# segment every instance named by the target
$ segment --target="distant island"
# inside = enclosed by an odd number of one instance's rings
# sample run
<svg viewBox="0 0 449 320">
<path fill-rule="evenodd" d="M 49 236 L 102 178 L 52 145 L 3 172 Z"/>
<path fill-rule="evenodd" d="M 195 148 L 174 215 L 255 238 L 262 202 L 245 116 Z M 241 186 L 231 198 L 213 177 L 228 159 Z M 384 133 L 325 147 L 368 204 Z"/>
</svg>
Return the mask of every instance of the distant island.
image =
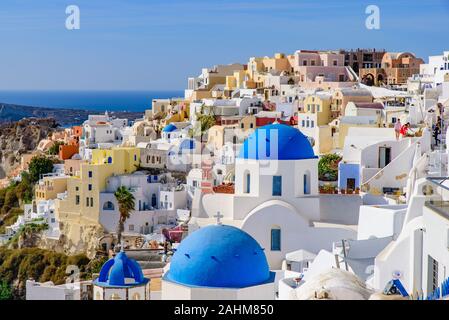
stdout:
<svg viewBox="0 0 449 320">
<path fill-rule="evenodd" d="M 81 123 L 87 119 L 89 114 L 101 114 L 103 111 L 95 110 L 72 109 L 68 108 L 56 108 L 36 107 L 12 104 L 0 103 L 0 123 L 5 123 L 18 121 L 25 118 L 54 118 L 59 125 L 64 127 Z M 143 112 L 112 111 L 109 111 L 109 114 L 121 118 L 126 118 L 130 120 L 134 120 L 143 117 Z"/>
</svg>

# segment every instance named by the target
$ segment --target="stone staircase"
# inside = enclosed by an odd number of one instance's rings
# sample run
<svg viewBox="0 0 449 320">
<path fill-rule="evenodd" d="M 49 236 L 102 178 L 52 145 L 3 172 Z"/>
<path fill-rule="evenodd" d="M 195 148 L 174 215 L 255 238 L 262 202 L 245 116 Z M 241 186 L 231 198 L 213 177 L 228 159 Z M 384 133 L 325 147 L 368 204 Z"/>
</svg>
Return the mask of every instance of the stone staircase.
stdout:
<svg viewBox="0 0 449 320">
<path fill-rule="evenodd" d="M 162 261 L 162 250 L 138 249 L 133 250 L 127 250 L 126 253 L 128 257 L 133 259 L 138 262 L 142 269 L 155 269 L 162 268 L 167 264 Z"/>
</svg>

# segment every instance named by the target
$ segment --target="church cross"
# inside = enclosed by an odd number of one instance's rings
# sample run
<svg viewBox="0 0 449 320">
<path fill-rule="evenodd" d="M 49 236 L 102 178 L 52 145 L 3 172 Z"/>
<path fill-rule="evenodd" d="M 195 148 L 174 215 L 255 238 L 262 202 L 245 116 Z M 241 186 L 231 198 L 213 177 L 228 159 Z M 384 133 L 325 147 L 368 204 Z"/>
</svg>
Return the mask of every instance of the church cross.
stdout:
<svg viewBox="0 0 449 320">
<path fill-rule="evenodd" d="M 217 212 L 217 214 L 213 216 L 217 219 L 217 220 L 216 224 L 219 225 L 223 224 L 222 223 L 221 220 L 221 218 L 225 217 L 219 213 L 221 212 Z"/>
</svg>

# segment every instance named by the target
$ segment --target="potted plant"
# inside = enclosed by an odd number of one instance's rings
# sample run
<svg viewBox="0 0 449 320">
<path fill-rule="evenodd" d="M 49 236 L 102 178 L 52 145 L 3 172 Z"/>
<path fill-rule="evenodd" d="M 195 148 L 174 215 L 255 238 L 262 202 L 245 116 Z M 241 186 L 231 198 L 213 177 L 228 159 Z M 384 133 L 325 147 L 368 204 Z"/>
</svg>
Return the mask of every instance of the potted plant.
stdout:
<svg viewBox="0 0 449 320">
<path fill-rule="evenodd" d="M 346 194 L 346 189 L 343 188 L 339 191 L 341 191 L 341 194 Z"/>
<path fill-rule="evenodd" d="M 360 189 L 358 186 L 355 190 L 355 194 L 360 194 Z"/>
</svg>

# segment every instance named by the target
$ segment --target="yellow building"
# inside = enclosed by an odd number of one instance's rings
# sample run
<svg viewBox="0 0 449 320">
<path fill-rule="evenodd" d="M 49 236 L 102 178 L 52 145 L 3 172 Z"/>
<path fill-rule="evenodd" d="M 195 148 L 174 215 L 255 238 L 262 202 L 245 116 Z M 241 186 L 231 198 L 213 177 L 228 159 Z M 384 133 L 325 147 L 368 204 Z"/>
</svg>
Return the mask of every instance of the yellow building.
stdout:
<svg viewBox="0 0 449 320">
<path fill-rule="evenodd" d="M 331 120 L 331 95 L 314 94 L 316 95 L 311 95 L 306 98 L 303 103 L 304 107 L 302 112 L 311 115 L 315 115 L 315 122 L 317 126 L 323 125 L 327 125 Z"/>
<path fill-rule="evenodd" d="M 99 199 L 100 192 L 105 191 L 107 178 L 114 175 L 128 174 L 134 172 L 138 168 L 140 161 L 140 149 L 132 147 L 128 148 L 121 147 L 106 150 L 100 149 L 96 149 L 92 151 L 92 160 L 88 163 L 81 163 L 79 176 L 69 177 L 67 183 L 67 197 L 56 204 L 57 209 L 57 213 L 61 222 L 68 221 L 75 221 L 81 224 L 98 224 L 100 212 Z"/>
<path fill-rule="evenodd" d="M 331 124 L 332 130 L 333 145 L 334 149 L 343 149 L 345 141 L 345 139 L 348 134 L 349 129 L 353 127 L 364 127 L 368 128 L 379 127 L 379 124 L 373 119 L 369 117 L 343 117 L 339 119 L 335 119 Z"/>
<path fill-rule="evenodd" d="M 298 113 L 298 127 L 301 132 L 310 138 L 315 152 L 317 154 L 324 154 L 330 152 L 332 148 L 332 132 L 329 123 L 331 120 L 331 95 L 319 94 L 311 95 L 304 99 L 302 111 Z"/>
<path fill-rule="evenodd" d="M 57 194 L 65 192 L 67 188 L 67 177 L 53 176 L 47 176 L 42 179 L 36 184 L 35 189 L 35 198 L 37 201 L 42 200 L 57 199 Z"/>
</svg>

